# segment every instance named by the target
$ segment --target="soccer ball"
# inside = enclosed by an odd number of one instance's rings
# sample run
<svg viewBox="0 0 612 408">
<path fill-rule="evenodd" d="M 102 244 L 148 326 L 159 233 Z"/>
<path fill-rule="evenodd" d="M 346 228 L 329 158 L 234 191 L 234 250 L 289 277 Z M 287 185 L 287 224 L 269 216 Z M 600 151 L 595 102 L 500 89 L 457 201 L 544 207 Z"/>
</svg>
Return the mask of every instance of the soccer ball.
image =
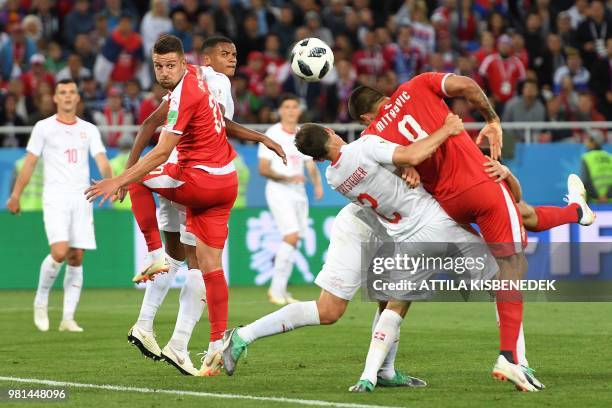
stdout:
<svg viewBox="0 0 612 408">
<path fill-rule="evenodd" d="M 298 42 L 293 48 L 291 54 L 291 67 L 295 75 L 308 82 L 315 82 L 319 81 L 330 71 L 333 66 L 334 60 L 334 56 L 330 47 L 324 42 L 317 38 L 306 38 Z"/>
</svg>

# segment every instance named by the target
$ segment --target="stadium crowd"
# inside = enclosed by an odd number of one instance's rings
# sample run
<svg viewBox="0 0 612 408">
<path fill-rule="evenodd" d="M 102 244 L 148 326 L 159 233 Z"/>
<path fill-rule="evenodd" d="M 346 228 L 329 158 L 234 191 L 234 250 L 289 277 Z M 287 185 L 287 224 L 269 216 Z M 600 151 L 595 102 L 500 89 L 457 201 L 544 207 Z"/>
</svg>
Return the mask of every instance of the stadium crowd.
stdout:
<svg viewBox="0 0 612 408">
<path fill-rule="evenodd" d="M 349 122 L 346 100 L 356 84 L 371 84 L 390 94 L 398 84 L 423 71 L 453 72 L 472 77 L 484 86 L 504 121 L 587 121 L 612 120 L 612 1 L 589 0 L 351 0 L 155 0 L 147 1 L 97 0 L 0 0 L 0 125 L 30 125 L 54 113 L 52 90 L 55 81 L 70 77 L 78 81 L 82 96 L 79 116 L 96 124 L 139 125 L 155 108 L 166 91 L 154 83 L 150 58 L 151 46 L 162 33 L 171 33 L 182 39 L 190 63 L 197 63 L 199 46 L 206 37 L 216 33 L 233 38 L 238 50 L 238 69 L 232 83 L 236 107 L 235 120 L 246 123 L 274 123 L 276 103 L 283 91 L 293 92 L 304 100 L 305 120 L 323 122 Z M 292 44 L 305 37 L 318 37 L 330 44 L 335 52 L 335 69 L 320 83 L 304 83 L 291 74 L 287 60 Z M 537 136 L 540 142 L 567 140 L 583 141 L 582 129 L 545 132 Z M 480 120 L 464 100 L 452 100 L 452 109 L 467 122 Z M 0 147 L 26 146 L 28 134 L 0 134 Z M 134 134 L 108 132 L 103 135 L 105 144 L 114 148 Z"/>
</svg>

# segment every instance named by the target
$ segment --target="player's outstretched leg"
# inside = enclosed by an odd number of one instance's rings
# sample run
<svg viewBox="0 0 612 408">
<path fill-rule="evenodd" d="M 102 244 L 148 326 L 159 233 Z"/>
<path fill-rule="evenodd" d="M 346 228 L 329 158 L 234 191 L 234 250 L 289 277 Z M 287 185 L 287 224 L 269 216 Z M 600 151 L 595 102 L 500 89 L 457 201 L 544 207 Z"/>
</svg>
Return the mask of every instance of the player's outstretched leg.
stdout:
<svg viewBox="0 0 612 408">
<path fill-rule="evenodd" d="M 579 213 L 578 223 L 584 226 L 591 225 L 595 219 L 595 214 L 588 205 L 586 199 L 586 190 L 582 181 L 576 174 L 569 174 L 567 182 L 568 193 L 566 197 L 569 204 L 575 203 L 580 206 Z"/>
</svg>

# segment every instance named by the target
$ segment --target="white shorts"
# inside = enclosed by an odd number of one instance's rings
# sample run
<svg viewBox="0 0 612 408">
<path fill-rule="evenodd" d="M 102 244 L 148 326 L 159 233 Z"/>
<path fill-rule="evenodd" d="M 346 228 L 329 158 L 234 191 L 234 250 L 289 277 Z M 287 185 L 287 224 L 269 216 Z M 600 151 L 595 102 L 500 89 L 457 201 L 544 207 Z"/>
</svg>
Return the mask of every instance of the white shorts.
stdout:
<svg viewBox="0 0 612 408">
<path fill-rule="evenodd" d="M 279 194 L 277 188 L 270 188 L 266 186 L 266 199 L 271 213 L 282 236 L 285 236 L 294 233 L 298 233 L 300 237 L 304 236 L 308 227 L 308 217 L 309 213 L 308 200 L 305 194 L 303 195 L 288 189 L 285 194 Z"/>
<path fill-rule="evenodd" d="M 321 288 L 342 299 L 350 301 L 362 284 L 362 255 L 364 259 L 371 259 L 381 242 L 369 225 L 357 217 L 356 213 L 361 209 L 354 204 L 349 204 L 340 211 L 334 220 L 326 260 L 321 270 L 315 279 L 315 283 Z M 363 250 L 367 250 L 368 254 L 361 254 Z M 364 245 L 369 242 L 373 245 Z"/>
<path fill-rule="evenodd" d="M 187 245 L 196 246 L 196 238 L 194 234 L 186 231 L 185 220 L 186 222 L 186 215 L 185 210 L 181 208 L 183 206 L 172 202 L 160 195 L 158 196 L 160 205 L 158 223 L 160 231 L 171 232 L 180 232 L 180 242 Z"/>
<path fill-rule="evenodd" d="M 88 202 L 82 193 L 66 193 L 59 195 L 45 195 L 43 199 L 43 216 L 45 229 L 49 245 L 61 242 L 68 242 L 70 247 L 89 250 L 96 249 L 96 243 L 94 230 L 93 207 L 92 203 Z"/>
</svg>

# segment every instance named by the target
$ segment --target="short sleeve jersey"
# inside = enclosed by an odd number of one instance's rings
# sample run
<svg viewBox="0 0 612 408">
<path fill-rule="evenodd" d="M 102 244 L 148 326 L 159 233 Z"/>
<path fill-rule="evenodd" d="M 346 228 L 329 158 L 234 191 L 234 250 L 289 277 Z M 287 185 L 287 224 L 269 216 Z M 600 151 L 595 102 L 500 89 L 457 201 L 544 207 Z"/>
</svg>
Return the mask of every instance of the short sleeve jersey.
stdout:
<svg viewBox="0 0 612 408">
<path fill-rule="evenodd" d="M 212 167 L 223 167 L 232 161 L 236 154 L 226 137 L 225 124 L 220 107 L 209 90 L 205 80 L 197 75 L 195 67 L 189 66 L 188 70 L 169 96 L 169 110 L 164 130 L 181 136 L 177 145 L 179 165 L 190 167 L 201 165 Z"/>
<path fill-rule="evenodd" d="M 26 148 L 28 152 L 43 158 L 44 168 L 44 194 L 82 193 L 90 184 L 89 155 L 94 157 L 100 153 L 106 153 L 105 148 L 101 140 L 100 132 L 96 126 L 79 118 L 73 123 L 66 123 L 59 120 L 57 114 L 36 123 L 33 129 Z"/>
<path fill-rule="evenodd" d="M 398 144 L 407 145 L 427 137 L 442 126 L 450 110 L 444 100 L 446 96 L 444 83 L 450 74 L 438 73 L 424 73 L 399 86 L 395 93 L 391 96 L 389 103 L 382 106 L 375 120 L 364 130 L 363 135 L 373 134 Z M 420 175 L 424 187 L 439 201 L 449 199 L 478 184 L 489 181 L 483 169 L 483 163 L 487 160 L 465 130 L 458 135 L 449 137 L 432 156 L 416 167 Z"/>
</svg>

